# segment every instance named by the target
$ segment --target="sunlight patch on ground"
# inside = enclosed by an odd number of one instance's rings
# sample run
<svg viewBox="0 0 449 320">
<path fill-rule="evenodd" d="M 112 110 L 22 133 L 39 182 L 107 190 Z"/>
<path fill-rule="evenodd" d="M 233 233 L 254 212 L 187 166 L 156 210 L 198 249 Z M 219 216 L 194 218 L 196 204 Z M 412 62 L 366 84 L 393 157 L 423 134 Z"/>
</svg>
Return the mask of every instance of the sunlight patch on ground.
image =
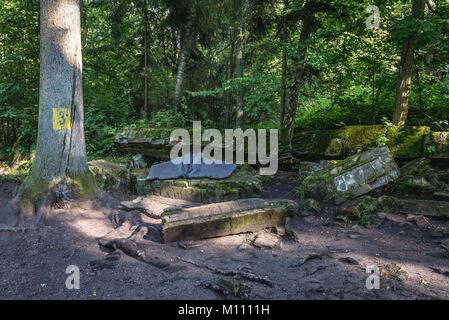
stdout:
<svg viewBox="0 0 449 320">
<path fill-rule="evenodd" d="M 111 223 L 105 216 L 102 212 L 91 209 L 79 208 L 75 208 L 59 215 L 61 219 L 70 227 L 76 231 L 90 238 L 98 238 L 102 237 L 113 230 Z"/>
</svg>

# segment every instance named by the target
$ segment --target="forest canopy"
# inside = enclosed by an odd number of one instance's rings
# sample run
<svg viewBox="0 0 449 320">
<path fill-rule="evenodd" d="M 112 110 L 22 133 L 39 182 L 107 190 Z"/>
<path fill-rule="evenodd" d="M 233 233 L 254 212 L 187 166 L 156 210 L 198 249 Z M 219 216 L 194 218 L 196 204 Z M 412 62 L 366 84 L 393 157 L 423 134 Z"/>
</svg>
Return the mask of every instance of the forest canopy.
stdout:
<svg viewBox="0 0 449 320">
<path fill-rule="evenodd" d="M 218 128 L 283 128 L 291 131 L 293 127 L 304 130 L 335 128 L 347 125 L 392 123 L 394 109 L 407 107 L 405 125 L 426 125 L 437 131 L 449 131 L 449 0 L 420 1 L 378 0 L 362 1 L 336 0 L 222 0 L 86 0 L 81 3 L 85 121 L 87 151 L 90 157 L 110 155 L 116 152 L 112 143 L 117 131 L 132 123 L 157 128 L 190 126 L 193 120 L 202 120 L 203 126 Z M 39 0 L 1 0 L 0 5 L 0 159 L 7 159 L 17 150 L 27 154 L 34 150 L 37 133 L 39 94 Z M 411 82 L 406 102 L 396 99 L 401 76 L 404 83 Z M 379 28 L 368 28 L 371 13 L 367 8 L 374 5 L 379 9 Z"/>
</svg>

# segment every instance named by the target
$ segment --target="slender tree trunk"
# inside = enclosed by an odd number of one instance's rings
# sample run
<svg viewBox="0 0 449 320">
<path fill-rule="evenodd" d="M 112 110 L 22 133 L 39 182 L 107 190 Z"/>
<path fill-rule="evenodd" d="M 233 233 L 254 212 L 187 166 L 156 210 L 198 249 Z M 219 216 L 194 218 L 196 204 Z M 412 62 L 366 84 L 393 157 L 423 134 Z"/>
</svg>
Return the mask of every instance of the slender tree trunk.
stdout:
<svg viewBox="0 0 449 320">
<path fill-rule="evenodd" d="M 86 156 L 84 129 L 81 40 L 80 25 L 80 0 L 41 0 L 40 53 L 40 87 L 39 110 L 39 123 L 36 154 L 30 172 L 19 190 L 18 194 L 7 206 L 0 216 L 0 221 L 10 224 L 17 224 L 29 218 L 37 218 L 33 221 L 38 224 L 41 219 L 46 216 L 52 203 L 59 197 L 74 197 L 82 195 L 88 195 L 95 190 L 95 184 L 89 171 Z"/>
<path fill-rule="evenodd" d="M 281 90 L 280 113 L 280 129 L 282 130 L 284 126 L 285 109 L 286 99 L 287 88 L 286 84 L 288 63 L 287 50 L 286 46 L 288 33 L 288 28 L 287 23 L 285 15 L 283 21 L 281 41 L 283 46 L 282 63 L 282 69 Z M 284 0 L 284 13 L 286 8 L 290 5 L 288 0 Z"/>
<path fill-rule="evenodd" d="M 147 119 L 150 115 L 150 112 L 148 104 L 148 79 L 149 75 L 148 70 L 148 14 L 147 9 L 148 11 L 148 5 L 147 0 L 144 0 L 144 53 L 145 57 L 144 58 L 145 77 L 144 82 L 144 100 L 145 98 L 144 104 L 144 108 Z"/>
<path fill-rule="evenodd" d="M 234 78 L 235 72 L 235 30 L 232 30 L 231 37 L 231 45 L 229 61 L 229 74 L 228 79 L 230 80 Z M 232 120 L 233 98 L 232 92 L 227 93 L 227 105 L 226 124 L 226 128 L 230 128 Z"/>
<path fill-rule="evenodd" d="M 416 46 L 417 40 L 415 36 L 412 36 L 411 38 L 404 41 L 400 64 L 399 67 L 399 73 L 396 86 L 395 101 L 393 117 L 393 124 L 396 125 L 401 126 L 405 125 L 408 113 L 409 104 L 408 103 L 412 77 L 412 73 L 414 54 Z M 413 18 L 418 19 L 423 19 L 426 1 L 420 0 L 416 0 L 413 2 L 412 13 Z"/>
<path fill-rule="evenodd" d="M 177 111 L 179 108 L 180 103 L 182 94 L 183 83 L 186 66 L 187 58 L 187 51 L 185 42 L 181 47 L 181 51 L 179 59 L 177 75 L 176 80 L 175 90 L 174 97 L 174 104 Z"/>
<path fill-rule="evenodd" d="M 181 34 L 181 44 L 176 82 L 175 88 L 174 99 L 174 103 L 176 110 L 179 110 L 179 107 L 181 100 L 183 92 L 183 84 L 185 76 L 185 72 L 187 64 L 187 60 L 191 49 L 193 37 L 193 24 L 194 16 L 191 12 L 187 19 L 187 25 L 185 29 Z"/>
<path fill-rule="evenodd" d="M 238 14 L 238 20 L 236 46 L 236 77 L 242 79 L 244 74 L 243 67 L 243 50 L 244 34 L 243 25 L 242 0 L 236 0 L 236 11 Z M 244 102 L 243 91 L 243 86 L 239 85 L 238 89 L 237 102 L 236 126 L 237 128 L 241 127 L 243 118 L 243 106 Z"/>
<path fill-rule="evenodd" d="M 287 100 L 285 106 L 284 124 L 280 133 L 281 146 L 280 151 L 281 159 L 291 158 L 292 141 L 294 130 L 294 123 L 296 116 L 298 104 L 298 98 L 301 86 L 304 81 L 304 71 L 305 67 L 304 65 L 308 46 L 307 43 L 311 35 L 317 30 L 318 26 L 313 14 L 309 14 L 303 20 L 301 33 L 298 45 L 297 56 L 292 57 L 293 64 L 291 69 L 290 82 Z"/>
</svg>

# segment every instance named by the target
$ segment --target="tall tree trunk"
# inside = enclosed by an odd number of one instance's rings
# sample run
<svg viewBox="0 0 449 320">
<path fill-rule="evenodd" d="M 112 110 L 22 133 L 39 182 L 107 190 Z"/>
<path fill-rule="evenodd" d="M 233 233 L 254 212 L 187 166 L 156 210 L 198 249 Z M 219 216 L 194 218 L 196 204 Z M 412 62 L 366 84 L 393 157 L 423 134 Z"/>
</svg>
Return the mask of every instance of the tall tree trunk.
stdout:
<svg viewBox="0 0 449 320">
<path fill-rule="evenodd" d="M 280 154 L 281 160 L 290 158 L 292 149 L 292 140 L 294 132 L 294 123 L 296 116 L 298 102 L 298 98 L 301 86 L 304 81 L 305 60 L 308 46 L 307 44 L 311 35 L 318 29 L 318 25 L 313 13 L 307 15 L 302 21 L 302 28 L 298 44 L 297 55 L 291 58 L 293 62 L 291 70 L 290 81 L 287 100 L 285 106 L 284 123 L 280 132 Z"/>
<path fill-rule="evenodd" d="M 177 111 L 180 105 L 183 92 L 183 84 L 185 76 L 185 72 L 187 64 L 187 60 L 190 54 L 192 44 L 193 36 L 193 30 L 194 14 L 190 13 L 187 18 L 187 24 L 185 30 L 181 34 L 181 44 L 176 82 L 175 88 L 174 99 L 174 104 Z"/>
<path fill-rule="evenodd" d="M 148 4 L 147 0 L 144 0 L 144 55 L 145 53 L 144 62 L 144 69 L 145 74 L 144 83 L 144 108 L 147 119 L 148 117 L 149 119 L 150 113 L 148 102 L 148 79 L 149 75 L 148 70 Z"/>
<path fill-rule="evenodd" d="M 417 40 L 415 36 L 412 36 L 411 38 L 404 41 L 400 64 L 399 67 L 399 73 L 396 87 L 394 111 L 392 121 L 394 125 L 402 126 L 405 125 L 408 113 L 409 104 L 408 103 L 412 77 L 412 73 L 414 54 L 416 46 Z M 426 1 L 422 0 L 416 0 L 413 2 L 412 13 L 413 18 L 418 19 L 423 19 Z"/>
<path fill-rule="evenodd" d="M 236 0 L 236 11 L 238 14 L 237 24 L 238 23 L 237 29 L 236 50 L 236 77 L 242 79 L 244 74 L 243 69 L 243 48 L 244 36 L 243 23 L 242 0 Z M 243 118 L 243 106 L 244 102 L 243 91 L 243 86 L 239 85 L 238 90 L 237 99 L 237 103 L 236 126 L 237 128 L 241 127 Z"/>
<path fill-rule="evenodd" d="M 36 225 L 47 215 L 53 202 L 59 197 L 77 197 L 83 195 L 88 195 L 95 191 L 95 183 L 89 171 L 86 156 L 84 129 L 81 40 L 80 25 L 80 0 L 41 0 L 40 53 L 40 86 L 39 109 L 39 122 L 36 155 L 29 174 L 20 188 L 16 197 L 9 203 L 0 216 L 0 221 L 15 225 L 31 217 Z"/>
<path fill-rule="evenodd" d="M 235 30 L 232 30 L 231 35 L 231 45 L 229 61 L 229 74 L 228 79 L 230 80 L 234 78 L 235 72 Z M 230 128 L 232 120 L 233 98 L 232 92 L 227 93 L 227 103 L 226 124 L 226 128 Z"/>
<path fill-rule="evenodd" d="M 282 130 L 284 126 L 285 109 L 286 99 L 287 87 L 286 83 L 287 79 L 287 71 L 288 65 L 287 48 L 286 46 L 288 34 L 288 29 L 287 20 L 285 16 L 284 16 L 283 20 L 281 40 L 283 46 L 282 63 L 282 69 L 281 90 L 280 113 L 280 129 Z M 289 5 L 289 0 L 284 0 L 284 14 L 286 9 Z"/>
</svg>

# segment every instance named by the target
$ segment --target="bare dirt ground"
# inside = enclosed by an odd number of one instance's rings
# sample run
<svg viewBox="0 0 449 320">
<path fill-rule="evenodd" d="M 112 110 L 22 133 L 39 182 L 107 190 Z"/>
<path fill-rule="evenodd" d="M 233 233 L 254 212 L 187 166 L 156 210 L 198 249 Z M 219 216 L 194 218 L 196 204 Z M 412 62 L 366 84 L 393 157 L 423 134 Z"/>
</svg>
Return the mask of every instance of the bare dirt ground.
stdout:
<svg viewBox="0 0 449 320">
<path fill-rule="evenodd" d="M 399 216 L 390 216 L 376 228 L 344 227 L 336 224 L 332 218 L 335 208 L 327 208 L 320 214 L 306 217 L 298 216 L 291 221 L 291 226 L 298 236 L 298 242 L 283 240 L 280 247 L 272 249 L 258 249 L 249 243 L 250 235 L 239 235 L 199 241 L 200 246 L 185 250 L 176 243 L 162 245 L 160 234 L 160 221 L 154 220 L 144 240 L 153 256 L 169 263 L 170 267 L 164 269 L 132 258 L 119 251 L 108 253 L 98 245 L 98 239 L 115 232 L 111 223 L 104 213 L 85 203 L 67 212 L 59 214 L 58 218 L 39 230 L 13 233 L 0 231 L 0 299 L 221 299 L 222 295 L 203 287 L 205 283 L 216 284 L 220 279 L 229 278 L 215 273 L 211 270 L 180 261 L 178 257 L 200 264 L 227 270 L 249 270 L 256 275 L 268 277 L 274 283 L 274 287 L 243 279 L 237 280 L 251 287 L 250 299 L 449 299 L 449 275 L 443 272 L 449 270 L 449 258 L 445 257 L 440 243 L 444 238 L 432 237 L 433 227 L 420 228 Z M 293 172 L 279 172 L 276 178 L 266 183 L 263 194 L 264 198 L 295 198 L 290 192 L 297 186 L 297 178 Z M 81 290 L 68 290 L 65 285 L 67 275 L 65 271 L 68 265 L 77 265 L 81 272 Z M 366 289 L 366 267 L 373 265 L 380 267 L 382 271 L 379 290 Z M 11 199 L 14 185 L 6 183 L 0 185 L 0 209 Z M 123 200 L 131 198 L 130 194 L 115 192 L 114 196 Z M 446 223 L 432 220 L 432 226 Z"/>
</svg>

